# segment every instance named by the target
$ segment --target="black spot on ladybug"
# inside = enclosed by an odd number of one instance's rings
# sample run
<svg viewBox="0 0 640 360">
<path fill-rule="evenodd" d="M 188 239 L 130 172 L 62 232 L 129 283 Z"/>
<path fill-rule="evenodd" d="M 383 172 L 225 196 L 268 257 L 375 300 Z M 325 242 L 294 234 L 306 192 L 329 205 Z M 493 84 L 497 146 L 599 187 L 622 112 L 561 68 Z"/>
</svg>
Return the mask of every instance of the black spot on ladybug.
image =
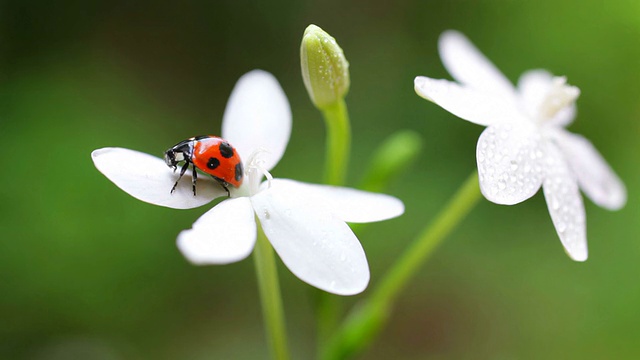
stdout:
<svg viewBox="0 0 640 360">
<path fill-rule="evenodd" d="M 231 146 L 228 142 L 222 142 L 219 147 L 220 152 L 223 157 L 226 158 L 230 158 L 234 156 L 234 152 L 232 147 Z"/>
<path fill-rule="evenodd" d="M 239 182 L 243 177 L 243 167 L 242 163 L 237 163 L 235 167 L 235 180 Z"/>
<path fill-rule="evenodd" d="M 212 157 L 208 160 L 207 164 L 207 168 L 213 170 L 217 168 L 220 164 L 220 161 L 216 158 Z"/>
</svg>

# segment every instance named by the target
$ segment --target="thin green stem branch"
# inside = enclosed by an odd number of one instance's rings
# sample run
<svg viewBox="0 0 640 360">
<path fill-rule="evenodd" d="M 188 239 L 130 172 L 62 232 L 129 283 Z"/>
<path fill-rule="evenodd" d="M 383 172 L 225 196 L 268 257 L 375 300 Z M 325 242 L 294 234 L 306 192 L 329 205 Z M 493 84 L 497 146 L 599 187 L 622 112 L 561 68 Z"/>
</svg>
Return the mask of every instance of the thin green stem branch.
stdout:
<svg viewBox="0 0 640 360">
<path fill-rule="evenodd" d="M 254 258 L 260 296 L 265 325 L 265 329 L 273 360 L 286 360 L 290 359 L 287 343 L 287 339 L 283 308 L 277 270 L 273 248 L 259 226 L 256 246 L 254 252 Z"/>
<path fill-rule="evenodd" d="M 325 107 L 321 109 L 325 122 L 327 132 L 326 141 L 325 176 L 325 183 L 331 185 L 344 185 L 350 154 L 350 148 L 351 134 L 349 118 L 346 103 L 341 99 L 333 104 Z"/>
<path fill-rule="evenodd" d="M 326 148 L 324 178 L 324 184 L 343 186 L 346 178 L 350 152 L 351 134 L 349 117 L 347 107 L 343 98 L 333 104 L 327 106 L 321 109 L 325 121 L 326 131 Z M 327 293 L 319 290 L 316 297 L 317 339 L 318 350 L 322 352 L 328 340 L 333 336 L 338 326 L 339 322 L 338 318 L 342 308 L 340 299 L 335 295 Z"/>
<path fill-rule="evenodd" d="M 435 219 L 427 226 L 407 249 L 374 290 L 368 298 L 351 312 L 343 325 L 326 348 L 322 358 L 326 360 L 344 359 L 359 352 L 371 343 L 387 321 L 394 301 L 412 277 L 430 256 L 441 242 L 452 231 L 477 203 L 481 197 L 478 182 L 478 175 L 475 171 L 466 181 Z"/>
</svg>

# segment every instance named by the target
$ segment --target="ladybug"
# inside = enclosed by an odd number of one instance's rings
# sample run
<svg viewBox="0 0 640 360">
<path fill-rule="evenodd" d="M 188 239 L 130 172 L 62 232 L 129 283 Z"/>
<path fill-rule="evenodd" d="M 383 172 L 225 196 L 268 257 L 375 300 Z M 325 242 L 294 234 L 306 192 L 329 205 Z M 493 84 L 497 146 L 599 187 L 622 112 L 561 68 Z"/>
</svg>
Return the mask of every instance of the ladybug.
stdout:
<svg viewBox="0 0 640 360">
<path fill-rule="evenodd" d="M 175 171 L 178 163 L 183 162 L 179 177 L 170 192 L 174 192 L 180 180 L 188 168 L 190 164 L 193 166 L 192 178 L 193 190 L 194 197 L 196 194 L 196 189 L 197 173 L 196 168 L 212 176 L 227 192 L 228 196 L 230 196 L 228 185 L 237 188 L 242 184 L 243 178 L 243 166 L 239 155 L 235 148 L 230 145 L 227 141 L 219 137 L 211 135 L 193 137 L 180 142 L 166 151 L 164 154 L 164 159 L 167 165 Z"/>
</svg>

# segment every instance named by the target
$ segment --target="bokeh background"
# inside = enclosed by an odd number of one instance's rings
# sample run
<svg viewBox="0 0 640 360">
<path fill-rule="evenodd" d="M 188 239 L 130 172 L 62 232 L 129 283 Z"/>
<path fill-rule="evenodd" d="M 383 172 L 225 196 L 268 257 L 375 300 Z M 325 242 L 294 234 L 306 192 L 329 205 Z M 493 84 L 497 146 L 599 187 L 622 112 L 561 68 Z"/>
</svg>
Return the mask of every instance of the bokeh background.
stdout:
<svg viewBox="0 0 640 360">
<path fill-rule="evenodd" d="M 475 143 L 483 128 L 460 120 L 414 94 L 413 79 L 416 75 L 449 78 L 437 55 L 437 37 L 445 28 L 462 30 L 514 82 L 524 70 L 541 67 L 568 78 L 570 83 L 580 87 L 579 117 L 570 130 L 588 136 L 627 184 L 629 204 L 620 212 L 608 212 L 586 200 L 590 256 L 586 263 L 574 263 L 563 252 L 540 193 L 520 206 L 499 206 L 483 200 L 432 257 L 401 296 L 389 326 L 361 359 L 640 359 L 640 222 L 638 188 L 640 173 L 638 164 L 640 125 L 640 5 L 639 1 L 460 1 L 185 1 L 171 5 L 149 1 L 0 1 L 0 150 L 4 164 L 0 185 L 0 358 L 10 359 L 267 359 L 267 354 L 252 259 L 225 266 L 195 267 L 186 262 L 175 247 L 175 236 L 209 208 L 180 211 L 143 204 L 120 191 L 93 167 L 89 152 L 104 146 L 121 146 L 160 155 L 168 146 L 195 134 L 218 133 L 227 97 L 239 76 L 255 67 L 270 71 L 279 79 L 293 107 L 294 127 L 288 151 L 272 174 L 316 183 L 322 179 L 324 127 L 320 116 L 309 101 L 300 76 L 299 43 L 306 25 L 316 23 L 337 38 L 351 64 L 351 90 L 348 99 L 354 137 L 350 185 L 357 186 L 373 152 L 387 136 L 400 129 L 415 130 L 424 139 L 424 152 L 386 191 L 406 201 L 405 216 L 367 227 L 360 237 L 370 260 L 373 287 L 412 239 L 475 168 Z M 296 359 L 312 359 L 315 351 L 312 291 L 279 263 L 292 353 Z M 367 295 L 343 299 L 346 308 Z"/>
</svg>

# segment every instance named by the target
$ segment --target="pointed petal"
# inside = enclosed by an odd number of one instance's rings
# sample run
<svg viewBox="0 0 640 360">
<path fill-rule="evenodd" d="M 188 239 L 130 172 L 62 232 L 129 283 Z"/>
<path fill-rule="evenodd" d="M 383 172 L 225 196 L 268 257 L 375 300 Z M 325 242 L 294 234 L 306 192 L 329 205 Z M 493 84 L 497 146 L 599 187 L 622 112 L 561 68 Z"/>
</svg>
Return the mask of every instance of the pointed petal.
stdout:
<svg viewBox="0 0 640 360">
<path fill-rule="evenodd" d="M 545 161 L 545 176 L 543 188 L 547 206 L 555 228 L 568 255 L 575 261 L 585 261 L 588 257 L 585 210 L 576 180 L 558 149 L 553 144 L 548 143 L 547 150 L 548 154 Z"/>
<path fill-rule="evenodd" d="M 271 188 L 279 192 L 287 192 L 291 195 L 298 198 L 310 207 L 319 204 L 343 221 L 357 223 L 375 222 L 390 219 L 402 215 L 404 211 L 404 204 L 398 199 L 389 195 L 374 193 L 342 187 L 304 183 L 288 179 L 273 179 L 270 184 Z M 269 182 L 263 182 L 262 187 L 267 189 Z"/>
<path fill-rule="evenodd" d="M 522 74 L 518 82 L 518 92 L 520 95 L 520 103 L 526 113 L 532 118 L 538 117 L 538 113 L 542 103 L 553 86 L 553 75 L 545 70 L 538 69 L 528 71 Z M 560 111 L 550 120 L 546 120 L 552 125 L 566 127 L 573 121 L 576 115 L 576 107 L 574 102 Z"/>
<path fill-rule="evenodd" d="M 243 161 L 248 161 L 250 154 L 259 149 L 266 150 L 262 158 L 264 162 L 263 166 L 268 170 L 272 169 L 282 157 L 288 143 L 291 131 L 291 110 L 286 96 L 275 77 L 269 73 L 261 70 L 254 70 L 242 76 L 235 86 L 227 104 L 222 125 L 222 137 L 228 140 L 238 150 Z"/>
<path fill-rule="evenodd" d="M 273 187 L 260 192 L 251 198 L 255 210 L 265 234 L 289 270 L 302 280 L 322 290 L 339 295 L 352 295 L 362 292 L 369 282 L 369 268 L 363 248 L 356 237 L 345 222 L 333 215 L 320 204 L 311 203 L 297 194 L 288 192 L 282 187 Z"/>
<path fill-rule="evenodd" d="M 495 125 L 487 128 L 480 136 L 477 146 L 477 159 L 480 189 L 487 199 L 497 204 L 511 205 L 519 203 L 533 196 L 541 186 L 543 170 L 540 162 L 543 157 L 543 153 L 539 134 L 527 125 L 520 126 L 506 125 Z"/>
<path fill-rule="evenodd" d="M 177 241 L 178 248 L 189 261 L 197 265 L 216 264 L 225 264 L 239 261 L 247 257 L 253 250 L 256 239 L 256 224 L 253 210 L 249 197 L 241 197 L 223 201 L 204 214 L 193 224 L 192 229 L 182 231 L 179 235 Z"/>
<path fill-rule="evenodd" d="M 570 166 L 577 178 L 580 187 L 593 202 L 602 207 L 612 210 L 617 210 L 621 208 L 625 205 L 627 198 L 626 188 L 622 182 L 591 142 L 582 136 L 570 133 L 561 129 L 556 133 L 558 145 L 563 152 Z"/>
<path fill-rule="evenodd" d="M 163 160 L 148 154 L 123 148 L 102 148 L 92 152 L 92 159 L 96 168 L 117 186 L 135 198 L 156 205 L 179 209 L 187 209 L 201 206 L 220 196 L 226 195 L 225 191 L 211 179 L 204 177 L 199 178 L 197 184 L 197 196 L 193 196 L 191 177 L 191 171 L 186 172 L 173 193 L 170 192 L 179 175 L 168 167 Z"/>
<path fill-rule="evenodd" d="M 461 118 L 474 123 L 482 125 L 488 125 L 500 123 L 512 123 L 524 121 L 520 112 L 512 102 L 506 101 L 502 98 L 493 94 L 462 86 L 454 82 L 443 80 L 433 79 L 426 77 L 419 76 L 415 78 L 414 85 L 416 93 L 420 96 L 435 103 L 455 115 Z"/>
<path fill-rule="evenodd" d="M 450 30 L 445 32 L 440 36 L 439 43 L 439 50 L 440 56 L 445 67 L 455 80 L 466 86 L 478 90 L 495 94 L 505 99 L 506 101 L 515 102 L 515 89 L 509 80 L 460 32 Z"/>
</svg>

